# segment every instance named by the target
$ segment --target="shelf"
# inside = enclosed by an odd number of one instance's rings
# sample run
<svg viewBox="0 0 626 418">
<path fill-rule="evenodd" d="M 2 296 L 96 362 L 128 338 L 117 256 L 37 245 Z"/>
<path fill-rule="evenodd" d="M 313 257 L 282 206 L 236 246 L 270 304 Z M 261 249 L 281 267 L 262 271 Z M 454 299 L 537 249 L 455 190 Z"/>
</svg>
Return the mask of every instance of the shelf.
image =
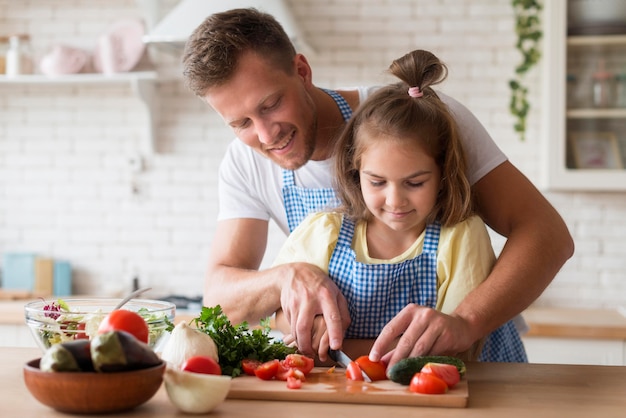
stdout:
<svg viewBox="0 0 626 418">
<path fill-rule="evenodd" d="M 567 36 L 567 46 L 585 46 L 608 45 L 622 46 L 626 45 L 626 35 L 604 35 L 584 36 L 577 35 L 573 36 Z"/>
<path fill-rule="evenodd" d="M 29 75 L 22 75 L 10 77 L 4 75 L 0 75 L 0 84 L 109 84 L 130 83 L 141 80 L 157 80 L 157 73 L 153 71 L 143 71 L 141 72 L 136 72 L 118 73 L 107 75 L 99 73 L 86 73 L 56 76 L 48 76 L 39 74 Z"/>
<path fill-rule="evenodd" d="M 157 111 L 155 96 L 155 85 L 158 78 L 157 72 L 153 71 L 143 71 L 139 72 L 134 72 L 118 73 L 107 75 L 99 73 L 86 73 L 56 76 L 55 77 L 37 74 L 31 75 L 23 75 L 11 77 L 0 75 L 0 85 L 84 85 L 88 84 L 92 85 L 103 84 L 130 84 L 133 91 L 140 99 L 145 107 L 148 118 L 148 124 L 142 144 L 142 152 L 147 153 L 152 153 L 154 149 L 156 131 Z"/>
<path fill-rule="evenodd" d="M 566 112 L 566 117 L 569 119 L 615 119 L 626 118 L 626 108 L 607 108 L 601 109 L 582 108 L 578 109 L 568 109 Z"/>
</svg>

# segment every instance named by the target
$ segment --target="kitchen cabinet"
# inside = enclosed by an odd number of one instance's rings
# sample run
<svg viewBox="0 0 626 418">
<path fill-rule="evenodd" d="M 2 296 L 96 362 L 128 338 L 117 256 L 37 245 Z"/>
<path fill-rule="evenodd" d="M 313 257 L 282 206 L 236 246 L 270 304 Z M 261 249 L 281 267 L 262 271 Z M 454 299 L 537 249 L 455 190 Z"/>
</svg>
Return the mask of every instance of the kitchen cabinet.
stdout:
<svg viewBox="0 0 626 418">
<path fill-rule="evenodd" d="M 523 341 L 528 357 L 530 363 L 556 364 L 607 365 L 616 365 L 621 366 L 626 365 L 626 341 L 607 339 L 600 339 L 596 340 L 590 339 L 551 337 L 529 337 L 523 337 Z"/>
<path fill-rule="evenodd" d="M 626 316 L 622 310 L 616 309 L 596 309 L 545 307 L 531 307 L 524 312 L 523 316 L 528 325 L 528 331 L 522 337 L 530 363 L 606 365 L 626 365 Z"/>
<path fill-rule="evenodd" d="M 580 30 L 568 29 L 568 2 L 564 0 L 545 1 L 543 63 L 544 99 L 545 187 L 555 190 L 605 191 L 626 191 L 626 27 L 601 26 Z"/>
<path fill-rule="evenodd" d="M 35 74 L 33 75 L 23 75 L 11 77 L 0 75 L 0 86 L 5 85 L 78 85 L 101 84 L 129 84 L 135 94 L 141 101 L 145 107 L 148 117 L 148 122 L 145 129 L 144 138 L 142 145 L 142 151 L 146 153 L 151 153 L 154 149 L 156 129 L 156 125 L 158 118 L 157 111 L 158 109 L 155 95 L 156 89 L 157 71 L 138 71 L 136 72 L 117 73 L 108 75 L 104 75 L 100 73 L 85 73 L 59 76 L 53 77 Z"/>
<path fill-rule="evenodd" d="M 36 347 L 35 341 L 29 329 L 26 325 L 8 324 L 0 324 L 0 347 Z"/>
</svg>

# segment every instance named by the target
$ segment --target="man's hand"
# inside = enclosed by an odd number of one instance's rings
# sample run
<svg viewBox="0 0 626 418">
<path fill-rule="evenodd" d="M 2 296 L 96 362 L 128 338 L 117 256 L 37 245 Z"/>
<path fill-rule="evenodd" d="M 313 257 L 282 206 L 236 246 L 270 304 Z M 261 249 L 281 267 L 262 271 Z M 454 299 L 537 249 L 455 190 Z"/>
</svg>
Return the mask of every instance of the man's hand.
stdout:
<svg viewBox="0 0 626 418">
<path fill-rule="evenodd" d="M 305 263 L 290 263 L 289 281 L 282 287 L 280 299 L 282 309 L 286 320 L 290 325 L 291 335 L 295 340 L 299 350 L 306 355 L 314 355 L 314 348 L 319 349 L 320 335 L 316 335 L 316 343 L 318 347 L 314 347 L 313 323 L 316 316 L 322 315 L 327 329 L 328 344 L 334 349 L 341 348 L 344 332 L 350 322 L 350 317 L 346 300 L 334 282 L 319 268 L 313 265 Z"/>
<path fill-rule="evenodd" d="M 480 337 L 472 335 L 469 324 L 461 318 L 444 314 L 433 309 L 414 304 L 410 304 L 404 307 L 383 329 L 373 345 L 369 355 L 370 360 L 375 361 L 382 360 L 391 366 L 403 358 L 426 355 L 455 355 L 468 349 Z M 399 336 L 395 349 L 387 352 L 395 343 Z"/>
</svg>

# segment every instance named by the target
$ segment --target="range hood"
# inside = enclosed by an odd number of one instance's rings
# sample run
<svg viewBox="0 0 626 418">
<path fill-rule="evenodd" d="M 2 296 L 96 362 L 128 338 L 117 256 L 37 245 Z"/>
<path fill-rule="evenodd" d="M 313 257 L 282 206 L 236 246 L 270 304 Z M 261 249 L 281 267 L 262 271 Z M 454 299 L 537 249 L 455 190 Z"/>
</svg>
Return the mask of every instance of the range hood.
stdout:
<svg viewBox="0 0 626 418">
<path fill-rule="evenodd" d="M 255 7 L 259 10 L 273 15 L 281 24 L 299 52 L 308 53 L 314 53 L 313 49 L 305 41 L 288 7 L 283 0 L 183 0 L 157 24 L 152 29 L 148 34 L 143 36 L 144 43 L 167 47 L 177 53 L 181 53 L 188 38 L 191 34 L 209 15 L 235 8 Z"/>
</svg>

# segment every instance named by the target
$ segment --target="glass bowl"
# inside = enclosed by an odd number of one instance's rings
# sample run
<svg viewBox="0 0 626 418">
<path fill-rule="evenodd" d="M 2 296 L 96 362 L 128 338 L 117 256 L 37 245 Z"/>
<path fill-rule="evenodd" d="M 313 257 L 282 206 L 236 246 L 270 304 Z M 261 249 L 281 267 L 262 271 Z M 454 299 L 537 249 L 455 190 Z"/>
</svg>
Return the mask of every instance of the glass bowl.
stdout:
<svg viewBox="0 0 626 418">
<path fill-rule="evenodd" d="M 84 338 L 90 339 L 96 335 L 100 323 L 108 313 L 112 311 L 121 300 L 114 298 L 67 298 L 52 301 L 42 300 L 30 302 L 25 305 L 25 316 L 26 322 L 39 347 L 44 351 L 54 344 Z M 146 320 L 149 328 L 149 346 L 159 352 L 169 335 L 168 328 L 173 325 L 175 314 L 175 306 L 172 302 L 144 299 L 132 299 L 121 308 L 136 312 Z"/>
</svg>

